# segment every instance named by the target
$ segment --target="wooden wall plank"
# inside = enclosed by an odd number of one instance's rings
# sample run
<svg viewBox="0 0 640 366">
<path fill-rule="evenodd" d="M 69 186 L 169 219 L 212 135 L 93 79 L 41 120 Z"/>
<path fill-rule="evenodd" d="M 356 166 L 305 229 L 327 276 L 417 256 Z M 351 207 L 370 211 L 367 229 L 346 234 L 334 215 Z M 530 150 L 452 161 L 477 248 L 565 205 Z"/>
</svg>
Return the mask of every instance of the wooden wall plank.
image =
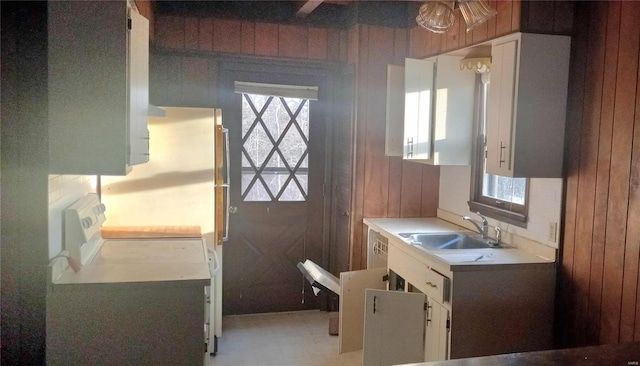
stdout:
<svg viewBox="0 0 640 366">
<path fill-rule="evenodd" d="M 199 48 L 199 19 L 194 17 L 185 17 L 185 49 L 195 50 Z"/>
<path fill-rule="evenodd" d="M 604 48 L 604 59 L 601 103 L 599 141 L 597 161 L 597 172 L 594 211 L 598 213 L 594 216 L 591 258 L 591 268 L 589 288 L 589 308 L 587 316 L 586 344 L 599 344 L 600 320 L 602 301 L 602 285 L 608 201 L 610 160 L 614 105 L 615 97 L 615 86 L 617 63 L 619 18 L 615 21 L 608 21 L 608 4 L 600 1 L 590 15 L 598 20 L 591 22 L 594 32 L 594 36 L 598 37 L 598 31 L 606 38 L 601 41 Z"/>
<path fill-rule="evenodd" d="M 357 75 L 356 80 L 356 111 L 355 134 L 360 137 L 356 139 L 354 165 L 354 180 L 353 199 L 352 220 L 351 225 L 352 229 L 350 270 L 356 270 L 364 268 L 366 261 L 363 263 L 361 254 L 364 246 L 366 251 L 366 243 L 363 243 L 365 237 L 365 233 L 362 221 L 364 217 L 363 211 L 364 203 L 364 170 L 365 146 L 362 140 L 366 134 L 366 123 L 361 122 L 362 116 L 366 116 L 366 100 L 365 96 L 367 88 L 368 65 L 368 61 L 366 57 L 366 46 L 368 43 L 368 34 L 366 26 L 357 25 L 350 30 L 349 40 L 350 48 L 356 48 L 350 51 L 351 57 L 355 57 L 356 71 Z"/>
<path fill-rule="evenodd" d="M 209 51 L 213 50 L 213 18 L 200 18 L 199 21 L 198 46 L 199 50 Z"/>
<path fill-rule="evenodd" d="M 573 27 L 573 23 L 575 2 L 571 1 L 555 1 L 554 23 L 553 28 L 553 33 L 560 34 L 571 34 Z"/>
<path fill-rule="evenodd" d="M 497 16 L 493 17 L 487 21 L 487 38 L 489 39 L 494 38 L 496 34 Z M 488 4 L 492 9 L 496 10 L 497 8 L 497 1 L 499 0 L 491 0 L 487 2 L 489 3 Z"/>
<path fill-rule="evenodd" d="M 341 35 L 339 30 L 335 29 L 329 29 L 327 35 L 327 59 L 331 61 L 338 61 L 340 58 L 340 53 Z M 357 34 L 350 31 L 349 34 L 349 38 L 348 43 L 353 41 L 353 40 Z"/>
<path fill-rule="evenodd" d="M 512 7 L 511 26 L 511 30 L 514 31 L 519 31 L 522 29 L 521 26 L 522 18 L 521 20 L 522 10 L 522 0 L 512 0 Z M 561 1 L 563 0 L 559 0 L 557 1 Z"/>
<path fill-rule="evenodd" d="M 263 56 L 277 56 L 278 52 L 278 27 L 276 24 L 260 23 L 255 24 L 255 54 Z"/>
<path fill-rule="evenodd" d="M 157 18 L 155 31 L 157 36 L 156 42 L 159 47 L 164 47 L 174 49 L 184 49 L 184 18 L 177 16 L 158 16 Z"/>
<path fill-rule="evenodd" d="M 408 32 L 404 29 L 394 29 L 394 52 L 393 63 L 397 65 L 404 65 L 404 61 L 408 54 Z"/>
<path fill-rule="evenodd" d="M 241 22 L 236 20 L 232 20 L 214 19 L 213 24 L 213 47 L 215 52 L 230 53 L 240 53 L 241 49 Z"/>
<path fill-rule="evenodd" d="M 387 64 L 393 62 L 393 54 L 387 50 L 393 50 L 393 29 L 374 26 L 367 26 L 368 32 L 367 52 L 368 64 L 367 75 L 368 81 L 367 86 L 366 113 L 365 158 L 364 213 L 365 217 L 387 217 L 387 196 L 389 181 L 389 165 L 388 158 L 384 156 L 385 126 L 385 104 L 380 102 L 386 100 L 386 72 Z"/>
<path fill-rule="evenodd" d="M 531 0 L 524 3 L 526 11 L 523 11 L 522 25 L 521 30 L 525 32 L 529 32 L 552 33 L 554 26 L 554 16 L 555 6 L 554 1 L 549 1 Z"/>
<path fill-rule="evenodd" d="M 255 22 L 243 21 L 241 23 L 241 53 L 247 55 L 253 55 L 255 52 Z"/>
<path fill-rule="evenodd" d="M 328 33 L 327 29 L 321 28 L 310 27 L 308 30 L 308 52 L 307 56 L 309 59 L 326 60 L 327 58 L 327 45 Z"/>
<path fill-rule="evenodd" d="M 487 22 L 484 23 L 479 25 L 475 28 L 473 29 L 472 33 L 472 37 L 473 43 L 478 43 L 484 41 L 488 39 L 488 27 Z"/>
<path fill-rule="evenodd" d="M 620 317 L 620 333 L 618 342 L 630 342 L 634 340 L 637 289 L 638 285 L 638 270 L 640 250 L 640 216 L 636 216 L 640 211 L 637 205 L 638 201 L 637 187 L 638 175 L 631 175 L 633 171 L 629 166 L 625 166 L 623 172 L 629 175 L 626 181 L 619 181 L 623 185 L 628 181 L 627 191 L 628 209 L 626 213 L 626 233 L 624 251 L 624 260 L 622 284 L 622 293 Z M 625 159 L 629 159 L 629 163 L 637 168 L 640 162 L 631 160 L 633 151 L 638 157 L 639 147 L 633 144 L 634 126 L 636 119 L 636 96 L 638 84 L 638 61 L 640 57 L 640 26 L 637 25 L 640 18 L 640 2 L 630 1 L 622 3 L 621 32 L 625 36 L 621 38 L 621 55 L 620 62 L 629 63 L 624 72 L 624 77 L 629 79 L 624 92 L 629 94 L 620 96 L 616 95 L 616 99 L 624 97 L 624 108 L 625 130 L 630 135 L 625 138 L 628 148 L 624 155 Z"/>
<path fill-rule="evenodd" d="M 403 159 L 400 157 L 389 157 L 389 172 L 390 182 L 388 192 L 388 198 L 387 217 L 401 217 L 401 189 L 397 188 L 399 182 L 397 181 L 402 181 L 402 178 L 398 179 L 398 177 L 402 177 L 403 165 Z"/>
<path fill-rule="evenodd" d="M 578 187 L 578 196 L 577 211 L 581 214 L 577 217 L 576 230 L 576 243 L 574 255 L 574 268 L 573 279 L 576 291 L 574 297 L 576 305 L 574 327 L 576 336 L 573 340 L 579 344 L 588 344 L 586 328 L 589 322 L 588 315 L 590 304 L 590 298 L 589 294 L 592 252 L 592 245 L 595 198 L 595 190 L 597 175 L 598 138 L 600 127 L 600 110 L 602 95 L 602 77 L 604 70 L 604 38 L 606 34 L 606 23 L 603 27 L 597 14 L 591 14 L 589 18 L 589 38 L 587 46 L 587 53 L 590 59 L 586 66 L 585 79 L 585 92 L 584 96 L 582 130 Z"/>
<path fill-rule="evenodd" d="M 576 244 L 576 235 L 579 171 L 584 99 L 587 50 L 587 37 L 581 37 L 573 41 L 571 54 L 572 64 L 570 70 L 568 101 L 568 109 L 566 125 L 565 150 L 565 195 L 564 234 L 561 252 L 561 260 L 559 290 L 559 312 L 566 315 L 557 317 L 556 327 L 559 331 L 558 342 L 560 347 L 567 347 L 572 344 L 572 338 L 576 336 L 573 327 L 575 317 L 574 310 L 576 302 L 574 296 L 573 276 L 574 268 L 574 256 Z M 581 13 L 577 26 L 580 31 L 586 31 L 588 27 L 588 13 Z"/>
<path fill-rule="evenodd" d="M 419 163 L 408 161 L 403 161 L 402 166 L 402 174 L 400 182 L 401 194 L 400 217 L 420 217 L 422 206 L 422 195 L 423 165 Z"/>
<path fill-rule="evenodd" d="M 423 165 L 422 170 L 422 198 L 421 217 L 432 217 L 437 216 L 437 211 L 439 204 L 439 193 L 440 171 L 440 166 Z"/>
<path fill-rule="evenodd" d="M 629 16 L 629 4 L 633 2 L 622 2 L 620 33 L 626 36 L 620 38 L 619 59 L 617 73 L 616 92 L 611 159 L 611 181 L 617 183 L 610 186 L 607 225 L 604 270 L 603 297 L 608 300 L 603 302 L 601 322 L 601 341 L 605 343 L 615 343 L 619 341 L 621 316 L 620 312 L 623 293 L 623 274 L 620 270 L 624 265 L 627 211 L 628 206 L 629 190 L 628 184 L 630 172 L 631 148 L 632 141 L 637 69 L 637 43 L 633 44 L 635 40 L 627 36 L 636 27 L 634 22 Z"/>
<path fill-rule="evenodd" d="M 513 28 L 512 21 L 512 17 L 513 3 L 510 1 L 498 1 L 497 4 L 496 9 L 498 13 L 496 16 L 496 36 L 506 34 L 510 32 Z"/>
<path fill-rule="evenodd" d="M 184 57 L 182 64 L 182 89 L 180 106 L 191 107 L 214 107 L 213 94 L 213 86 L 210 79 L 210 70 L 209 65 L 211 61 L 207 58 L 201 57 Z"/>
<path fill-rule="evenodd" d="M 295 58 L 306 58 L 308 50 L 308 37 L 307 28 L 305 27 L 286 25 L 279 25 L 278 50 L 278 54 L 280 57 Z"/>
</svg>

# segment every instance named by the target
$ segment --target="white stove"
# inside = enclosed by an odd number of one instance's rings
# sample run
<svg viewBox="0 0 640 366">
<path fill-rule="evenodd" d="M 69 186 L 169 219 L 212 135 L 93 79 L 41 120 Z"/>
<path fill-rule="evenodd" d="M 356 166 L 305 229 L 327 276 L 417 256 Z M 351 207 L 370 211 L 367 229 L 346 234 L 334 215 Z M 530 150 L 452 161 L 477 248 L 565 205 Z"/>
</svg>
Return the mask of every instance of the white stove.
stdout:
<svg viewBox="0 0 640 366">
<path fill-rule="evenodd" d="M 77 273 L 62 260 L 54 260 L 50 266 L 50 281 L 47 302 L 47 364 L 207 364 L 209 354 L 202 344 L 208 344 L 208 292 L 211 280 L 207 246 L 202 238 L 186 238 L 104 239 L 100 233 L 106 210 L 96 194 L 89 194 L 64 211 L 64 243 L 71 259 L 81 265 Z"/>
</svg>

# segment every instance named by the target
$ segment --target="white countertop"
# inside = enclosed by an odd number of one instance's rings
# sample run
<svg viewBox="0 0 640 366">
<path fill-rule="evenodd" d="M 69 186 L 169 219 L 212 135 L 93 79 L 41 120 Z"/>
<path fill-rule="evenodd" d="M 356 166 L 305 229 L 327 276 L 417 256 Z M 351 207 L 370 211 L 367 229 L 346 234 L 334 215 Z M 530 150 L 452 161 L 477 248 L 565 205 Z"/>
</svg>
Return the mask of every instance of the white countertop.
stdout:
<svg viewBox="0 0 640 366">
<path fill-rule="evenodd" d="M 125 240 L 105 240 L 93 259 L 76 273 L 70 267 L 63 271 L 58 277 L 53 279 L 54 285 L 84 284 L 98 284 L 149 283 L 172 282 L 184 285 L 189 284 L 206 286 L 210 284 L 211 277 L 208 260 L 206 245 L 202 239 L 147 239 Z"/>
<path fill-rule="evenodd" d="M 371 228 L 379 232 L 390 239 L 389 244 L 399 246 L 401 250 L 407 251 L 420 259 L 435 260 L 443 264 L 451 271 L 503 269 L 505 265 L 535 265 L 554 264 L 552 260 L 536 255 L 528 253 L 520 249 L 507 247 L 503 248 L 453 249 L 429 250 L 409 244 L 398 234 L 403 233 L 452 233 L 456 232 L 474 234 L 473 232 L 444 220 L 437 218 L 366 218 L 362 221 Z"/>
</svg>

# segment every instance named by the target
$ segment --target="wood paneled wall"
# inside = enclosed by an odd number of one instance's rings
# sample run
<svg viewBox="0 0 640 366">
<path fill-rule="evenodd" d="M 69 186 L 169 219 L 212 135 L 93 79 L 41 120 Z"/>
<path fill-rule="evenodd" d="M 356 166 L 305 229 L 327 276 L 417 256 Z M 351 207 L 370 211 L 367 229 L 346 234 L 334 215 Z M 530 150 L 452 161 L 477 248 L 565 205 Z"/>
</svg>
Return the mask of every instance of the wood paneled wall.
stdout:
<svg viewBox="0 0 640 366">
<path fill-rule="evenodd" d="M 349 31 L 349 44 L 348 61 L 356 66 L 356 132 L 354 188 L 352 202 L 351 244 L 352 248 L 351 270 L 365 269 L 367 252 L 366 229 L 361 221 L 365 217 L 424 217 L 435 216 L 438 206 L 439 168 L 412 162 L 405 162 L 399 157 L 386 157 L 384 153 L 385 145 L 386 108 L 386 72 L 388 63 L 403 65 L 407 52 L 407 30 L 376 26 L 358 25 Z"/>
<path fill-rule="evenodd" d="M 638 91 L 640 51 L 640 2 L 630 1 L 582 2 L 576 8 L 570 81 L 565 165 L 566 173 L 565 229 L 561 263 L 561 275 L 557 321 L 558 345 L 562 347 L 625 342 L 640 339 L 640 190 L 640 95 Z"/>
<path fill-rule="evenodd" d="M 160 48 L 175 50 L 187 50 L 253 56 L 324 61 L 346 61 L 347 32 L 343 30 L 296 25 L 282 25 L 249 21 L 232 20 L 207 17 L 157 16 L 155 26 L 156 34 L 155 45 Z"/>
</svg>

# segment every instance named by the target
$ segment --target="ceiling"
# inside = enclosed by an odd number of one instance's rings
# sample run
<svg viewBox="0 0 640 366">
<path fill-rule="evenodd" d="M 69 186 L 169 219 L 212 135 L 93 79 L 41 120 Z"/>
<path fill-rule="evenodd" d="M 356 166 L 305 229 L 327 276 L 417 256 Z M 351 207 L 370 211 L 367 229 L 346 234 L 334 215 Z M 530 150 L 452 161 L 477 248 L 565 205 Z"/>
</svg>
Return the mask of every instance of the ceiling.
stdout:
<svg viewBox="0 0 640 366">
<path fill-rule="evenodd" d="M 335 28 L 347 28 L 356 23 L 405 28 L 415 25 L 415 16 L 420 3 L 415 0 L 411 1 L 343 0 L 317 0 L 295 1 L 280 0 L 278 1 L 260 0 L 247 1 L 235 0 L 181 1 L 156 0 L 154 5 L 156 14 L 167 15 L 185 15 L 201 17 L 210 16 L 225 18 L 269 22 L 283 24 L 307 24 Z"/>
</svg>

